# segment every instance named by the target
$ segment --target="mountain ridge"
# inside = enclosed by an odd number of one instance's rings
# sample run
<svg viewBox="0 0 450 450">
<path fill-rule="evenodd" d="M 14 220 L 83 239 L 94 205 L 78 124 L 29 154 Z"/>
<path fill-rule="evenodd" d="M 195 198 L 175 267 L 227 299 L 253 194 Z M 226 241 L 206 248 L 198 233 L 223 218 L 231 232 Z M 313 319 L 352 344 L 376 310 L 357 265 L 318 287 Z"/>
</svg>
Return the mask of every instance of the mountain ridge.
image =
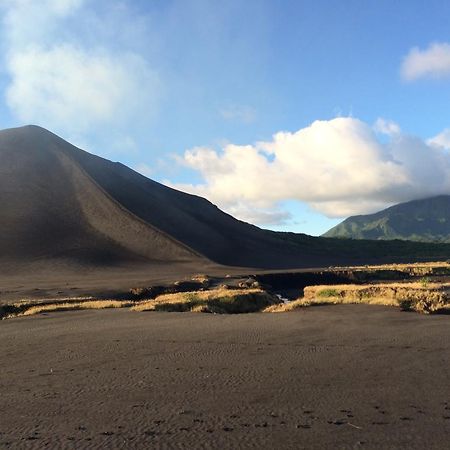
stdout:
<svg viewBox="0 0 450 450">
<path fill-rule="evenodd" d="M 238 220 L 221 210 L 206 199 L 167 187 L 136 172 L 120 163 L 115 163 L 77 148 L 51 132 L 35 125 L 0 131 L 0 267 L 11 271 L 20 266 L 25 267 L 31 262 L 41 265 L 50 265 L 55 272 L 67 265 L 71 270 L 119 267 L 130 267 L 134 264 L 151 267 L 182 264 L 194 273 L 203 271 L 205 267 L 229 266 L 259 269 L 294 269 L 346 264 L 367 263 L 371 260 L 393 261 L 443 259 L 450 253 L 450 248 L 408 243 L 389 245 L 367 242 L 342 245 L 342 240 L 318 238 L 302 234 L 273 232 Z"/>
<path fill-rule="evenodd" d="M 450 195 L 440 195 L 411 201 L 398 204 L 372 214 L 365 215 L 351 216 L 322 235 L 324 237 L 333 237 L 357 239 L 389 240 L 396 239 L 423 242 L 450 242 Z"/>
</svg>

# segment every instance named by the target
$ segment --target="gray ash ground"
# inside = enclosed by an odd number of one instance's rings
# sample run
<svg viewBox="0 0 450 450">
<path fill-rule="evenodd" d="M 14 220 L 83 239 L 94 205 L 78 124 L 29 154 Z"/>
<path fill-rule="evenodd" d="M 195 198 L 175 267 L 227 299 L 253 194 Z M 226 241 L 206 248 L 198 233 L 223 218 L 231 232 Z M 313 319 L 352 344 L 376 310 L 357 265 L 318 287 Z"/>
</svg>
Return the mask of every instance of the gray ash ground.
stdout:
<svg viewBox="0 0 450 450">
<path fill-rule="evenodd" d="M 127 310 L 77 311 L 1 321 L 2 367 L 0 374 L 0 448 L 125 448 L 325 448 L 447 448 L 450 429 L 450 317 L 403 313 L 393 308 L 359 305 L 343 305 L 311 308 L 291 313 L 235 315 L 231 316 L 185 313 L 138 313 Z"/>
</svg>

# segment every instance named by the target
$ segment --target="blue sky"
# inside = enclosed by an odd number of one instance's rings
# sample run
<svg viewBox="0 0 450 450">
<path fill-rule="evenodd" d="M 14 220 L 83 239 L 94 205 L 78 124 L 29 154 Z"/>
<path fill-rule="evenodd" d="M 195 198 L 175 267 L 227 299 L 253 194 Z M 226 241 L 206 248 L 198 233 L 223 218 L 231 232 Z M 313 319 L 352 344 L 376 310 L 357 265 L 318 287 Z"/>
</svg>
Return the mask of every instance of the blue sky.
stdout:
<svg viewBox="0 0 450 450">
<path fill-rule="evenodd" d="M 122 162 L 156 180 L 209 198 L 222 209 L 266 228 L 321 234 L 348 214 L 368 213 L 401 201 L 450 192 L 450 30 L 450 2 L 440 1 L 316 1 L 261 0 L 235 1 L 153 0 L 6 0 L 1 3 L 0 128 L 32 123 L 42 125 L 90 152 Z"/>
</svg>

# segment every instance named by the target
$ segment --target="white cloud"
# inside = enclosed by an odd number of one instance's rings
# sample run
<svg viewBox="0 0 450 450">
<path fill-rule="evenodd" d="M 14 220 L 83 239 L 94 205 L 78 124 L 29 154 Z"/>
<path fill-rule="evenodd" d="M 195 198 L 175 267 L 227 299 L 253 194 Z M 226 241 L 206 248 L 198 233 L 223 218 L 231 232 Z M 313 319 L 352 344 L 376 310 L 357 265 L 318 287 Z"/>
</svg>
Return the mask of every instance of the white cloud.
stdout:
<svg viewBox="0 0 450 450">
<path fill-rule="evenodd" d="M 136 55 L 122 55 L 118 58 L 101 50 L 88 52 L 71 45 L 65 44 L 47 50 L 37 47 L 32 48 L 16 53 L 9 58 L 8 65 L 12 80 L 7 90 L 7 101 L 9 106 L 23 122 L 41 122 L 48 127 L 60 128 L 74 132 L 85 131 L 94 126 L 114 123 L 118 124 L 129 119 L 132 112 L 139 111 L 140 103 L 151 105 L 151 95 L 142 88 L 146 83 L 155 84 L 155 76 L 144 60 Z"/>
<path fill-rule="evenodd" d="M 401 74 L 404 79 L 408 81 L 411 81 L 422 78 L 441 78 L 450 77 L 450 44 L 446 43 L 432 43 L 427 49 L 423 50 L 416 47 L 412 48 L 404 59 L 401 68 Z"/>
<path fill-rule="evenodd" d="M 450 157 L 440 150 L 417 138 L 399 134 L 385 142 L 380 141 L 370 126 L 355 118 L 338 118 L 328 121 L 316 121 L 311 125 L 294 133 L 282 132 L 275 134 L 271 141 L 244 146 L 228 144 L 220 151 L 204 148 L 195 148 L 184 152 L 183 164 L 199 172 L 204 181 L 200 184 L 176 186 L 193 193 L 205 196 L 228 212 L 237 212 L 237 216 L 244 219 L 255 210 L 268 213 L 283 212 L 279 205 L 285 200 L 295 200 L 302 201 L 330 217 L 340 217 L 371 212 L 394 203 L 450 192 Z"/>
<path fill-rule="evenodd" d="M 63 26 L 63 21 L 79 12 L 83 5 L 92 0 L 6 0 L 0 4 L 0 8 L 4 11 L 2 37 L 7 44 L 7 51 L 12 52 L 18 49 L 26 48 L 30 45 L 41 44 L 50 45 L 55 41 L 59 42 L 67 38 L 69 34 L 69 30 Z"/>
<path fill-rule="evenodd" d="M 401 131 L 400 126 L 396 123 L 392 121 L 384 119 L 385 118 L 378 118 L 374 124 L 373 128 L 375 132 L 389 136 L 393 136 L 398 135 Z"/>
<path fill-rule="evenodd" d="M 2 34 L 6 66 L 10 81 L 6 89 L 6 97 L 9 108 L 20 121 L 27 123 L 36 123 L 68 136 L 78 136 L 103 129 L 108 135 L 113 128 L 116 140 L 127 142 L 127 129 L 146 118 L 151 117 L 157 103 L 161 85 L 157 74 L 144 57 L 131 48 L 113 47 L 101 35 L 95 36 L 96 46 L 90 41 L 85 43 L 83 33 L 79 33 L 77 27 L 86 22 L 100 20 L 94 10 L 90 9 L 91 0 L 8 0 L 3 6 L 4 16 Z M 124 13 L 121 19 L 124 23 L 109 24 L 120 33 L 120 27 L 130 20 Z"/>
<path fill-rule="evenodd" d="M 433 145 L 447 150 L 450 150 L 450 129 L 445 129 L 440 133 L 427 141 L 429 145 Z"/>
<path fill-rule="evenodd" d="M 256 119 L 256 113 L 255 109 L 248 106 L 242 105 L 230 105 L 224 108 L 219 111 L 221 116 L 226 120 L 233 120 L 247 124 L 254 122 Z"/>
</svg>

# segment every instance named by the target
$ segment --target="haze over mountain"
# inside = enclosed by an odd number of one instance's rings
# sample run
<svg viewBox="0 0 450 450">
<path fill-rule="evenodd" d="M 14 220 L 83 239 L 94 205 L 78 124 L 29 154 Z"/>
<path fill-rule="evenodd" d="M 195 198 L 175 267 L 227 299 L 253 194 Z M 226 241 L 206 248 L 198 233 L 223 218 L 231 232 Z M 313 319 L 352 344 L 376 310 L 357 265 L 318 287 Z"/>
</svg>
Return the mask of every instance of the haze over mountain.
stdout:
<svg viewBox="0 0 450 450">
<path fill-rule="evenodd" d="M 442 258 L 448 255 L 450 247 L 406 243 L 395 247 L 378 243 L 367 243 L 355 245 L 342 245 L 342 241 L 310 237 L 302 234 L 271 232 L 238 220 L 220 210 L 206 199 L 169 188 L 147 178 L 119 163 L 115 163 L 80 150 L 47 130 L 33 125 L 0 131 L 0 265 L 5 268 L 25 267 L 30 264 L 49 265 L 56 271 L 67 265 L 72 268 L 107 267 L 140 264 L 185 264 L 195 271 L 212 264 L 260 268 L 293 268 L 325 266 L 331 264 L 359 263 L 380 258 L 386 261 Z"/>
<path fill-rule="evenodd" d="M 450 242 L 450 195 L 442 195 L 434 197 L 402 203 L 373 214 L 350 217 L 328 231 L 322 236 L 343 238 L 362 239 L 389 240 L 396 239 L 427 242 Z"/>
</svg>

